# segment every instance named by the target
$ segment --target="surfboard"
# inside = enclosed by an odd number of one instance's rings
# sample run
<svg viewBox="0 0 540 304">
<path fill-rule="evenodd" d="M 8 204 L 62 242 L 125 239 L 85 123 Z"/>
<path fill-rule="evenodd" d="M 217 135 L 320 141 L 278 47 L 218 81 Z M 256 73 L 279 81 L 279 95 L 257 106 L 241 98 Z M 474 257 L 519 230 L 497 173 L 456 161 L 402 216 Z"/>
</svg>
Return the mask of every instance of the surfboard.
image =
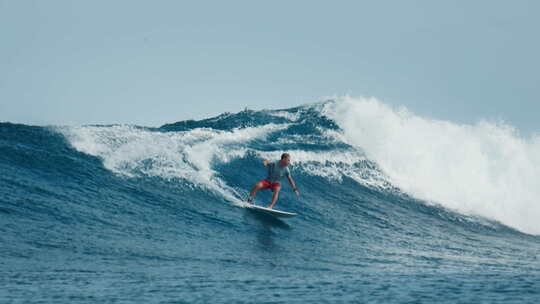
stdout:
<svg viewBox="0 0 540 304">
<path fill-rule="evenodd" d="M 253 211 L 266 214 L 273 216 L 280 217 L 292 217 L 297 215 L 298 214 L 294 213 L 273 209 L 270 209 L 265 207 L 249 204 L 245 206 Z"/>
</svg>

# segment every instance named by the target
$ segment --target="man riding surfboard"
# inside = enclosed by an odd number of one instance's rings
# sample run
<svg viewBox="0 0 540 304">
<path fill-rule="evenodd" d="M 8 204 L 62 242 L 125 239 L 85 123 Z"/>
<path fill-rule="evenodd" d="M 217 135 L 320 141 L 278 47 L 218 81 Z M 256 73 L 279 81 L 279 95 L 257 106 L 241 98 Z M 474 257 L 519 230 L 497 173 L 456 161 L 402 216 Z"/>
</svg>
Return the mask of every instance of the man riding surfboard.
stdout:
<svg viewBox="0 0 540 304">
<path fill-rule="evenodd" d="M 279 182 L 283 177 L 287 177 L 288 180 L 291 185 L 293 190 L 295 194 L 299 196 L 299 192 L 296 187 L 295 183 L 290 174 L 288 166 L 290 164 L 291 156 L 287 153 L 283 153 L 280 160 L 276 162 L 270 162 L 266 160 L 263 160 L 263 164 L 268 168 L 268 174 L 266 179 L 263 179 L 254 185 L 247 200 L 248 203 L 252 203 L 257 191 L 260 190 L 270 189 L 273 191 L 273 195 L 271 203 L 267 208 L 272 209 L 278 199 L 281 188 L 281 183 Z"/>
</svg>

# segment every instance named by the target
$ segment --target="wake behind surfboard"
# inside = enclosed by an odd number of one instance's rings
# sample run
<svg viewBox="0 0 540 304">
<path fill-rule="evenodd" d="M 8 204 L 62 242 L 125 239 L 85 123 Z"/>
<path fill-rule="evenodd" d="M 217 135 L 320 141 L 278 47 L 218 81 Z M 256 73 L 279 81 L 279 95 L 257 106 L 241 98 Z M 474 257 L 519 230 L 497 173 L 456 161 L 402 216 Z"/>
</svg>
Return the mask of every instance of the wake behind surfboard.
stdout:
<svg viewBox="0 0 540 304">
<path fill-rule="evenodd" d="M 265 207 L 249 204 L 245 207 L 255 212 L 261 213 L 277 217 L 293 217 L 297 215 L 296 213 L 287 212 L 279 210 L 274 209 L 270 209 Z"/>
</svg>

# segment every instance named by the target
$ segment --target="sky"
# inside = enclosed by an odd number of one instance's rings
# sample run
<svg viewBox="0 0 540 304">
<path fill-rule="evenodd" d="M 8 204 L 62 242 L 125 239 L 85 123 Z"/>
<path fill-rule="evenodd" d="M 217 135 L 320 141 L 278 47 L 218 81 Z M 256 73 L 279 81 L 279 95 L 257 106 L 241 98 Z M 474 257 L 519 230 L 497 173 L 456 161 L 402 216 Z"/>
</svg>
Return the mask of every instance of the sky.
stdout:
<svg viewBox="0 0 540 304">
<path fill-rule="evenodd" d="M 237 112 L 247 108 L 256 110 L 285 108 L 322 101 L 329 97 L 343 95 L 373 97 L 396 107 L 404 106 L 421 116 L 463 123 L 474 123 L 482 119 L 506 122 L 525 134 L 540 134 L 540 17 L 540 1 L 457 0 L 453 1 L 195 1 L 142 1 L 0 0 L 0 121 L 42 125 L 53 124 L 66 125 L 123 123 L 152 126 L 188 119 L 201 119 L 227 112 Z"/>
</svg>

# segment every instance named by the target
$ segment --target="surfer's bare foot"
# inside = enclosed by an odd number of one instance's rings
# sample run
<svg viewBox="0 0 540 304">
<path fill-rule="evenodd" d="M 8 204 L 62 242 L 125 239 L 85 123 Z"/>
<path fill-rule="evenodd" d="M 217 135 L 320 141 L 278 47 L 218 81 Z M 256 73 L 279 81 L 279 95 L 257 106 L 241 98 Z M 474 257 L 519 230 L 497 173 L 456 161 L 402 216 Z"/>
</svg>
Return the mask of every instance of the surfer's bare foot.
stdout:
<svg viewBox="0 0 540 304">
<path fill-rule="evenodd" d="M 254 198 L 250 196 L 250 197 L 247 198 L 246 202 L 250 204 L 253 204 L 253 200 Z"/>
</svg>

